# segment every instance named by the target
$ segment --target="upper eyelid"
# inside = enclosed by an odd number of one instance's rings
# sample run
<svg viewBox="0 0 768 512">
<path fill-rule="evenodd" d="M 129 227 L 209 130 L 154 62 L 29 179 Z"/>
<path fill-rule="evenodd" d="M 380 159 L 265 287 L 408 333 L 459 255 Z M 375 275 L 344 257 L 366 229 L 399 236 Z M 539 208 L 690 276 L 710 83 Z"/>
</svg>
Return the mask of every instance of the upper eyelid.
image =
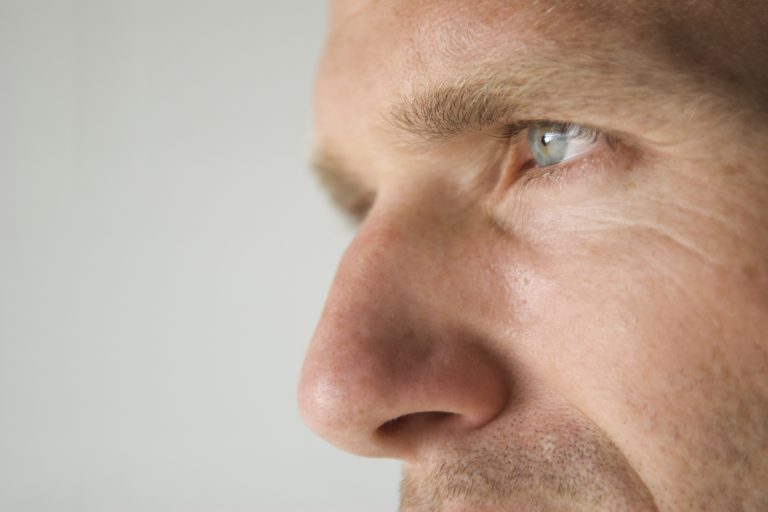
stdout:
<svg viewBox="0 0 768 512">
<path fill-rule="evenodd" d="M 508 142 L 518 137 L 533 124 L 531 122 L 521 121 L 523 122 L 508 123 L 501 126 L 497 127 L 491 131 L 491 136 L 496 139 L 502 142 Z"/>
<path fill-rule="evenodd" d="M 561 125 L 565 126 L 576 127 L 585 132 L 592 133 L 598 138 L 602 138 L 610 149 L 614 150 L 620 145 L 622 146 L 633 147 L 637 144 L 626 133 L 620 133 L 615 130 L 601 127 L 590 123 L 540 119 L 533 119 L 531 120 L 523 120 L 505 124 L 494 127 L 491 133 L 491 137 L 506 145 L 515 142 L 519 142 L 519 139 L 525 131 L 531 127 L 538 125 Z"/>
<path fill-rule="evenodd" d="M 520 135 L 526 130 L 532 127 L 546 125 L 578 128 L 579 131 L 592 132 L 603 135 L 607 135 L 613 132 L 609 130 L 605 129 L 586 123 L 582 123 L 566 121 L 539 119 L 523 120 L 503 124 L 492 129 L 491 134 L 495 137 L 504 140 L 508 140 Z"/>
</svg>

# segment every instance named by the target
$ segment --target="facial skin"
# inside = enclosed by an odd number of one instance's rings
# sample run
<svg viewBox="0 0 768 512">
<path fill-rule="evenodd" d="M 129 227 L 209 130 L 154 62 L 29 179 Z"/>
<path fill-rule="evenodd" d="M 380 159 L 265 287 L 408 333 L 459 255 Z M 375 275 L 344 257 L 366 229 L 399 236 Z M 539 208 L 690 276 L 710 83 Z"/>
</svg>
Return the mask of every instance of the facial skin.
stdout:
<svg viewBox="0 0 768 512">
<path fill-rule="evenodd" d="M 306 358 L 299 390 L 300 409 L 309 427 L 342 449 L 361 455 L 403 460 L 402 511 L 768 511 L 768 98 L 768 8 L 760 0 L 736 2 L 442 0 L 333 1 L 327 47 L 319 70 L 316 97 L 317 167 L 339 205 L 360 218 L 359 231 L 343 258 Z M 532 157 L 537 133 L 553 121 L 587 128 L 581 149 L 565 161 L 541 168 Z"/>
</svg>

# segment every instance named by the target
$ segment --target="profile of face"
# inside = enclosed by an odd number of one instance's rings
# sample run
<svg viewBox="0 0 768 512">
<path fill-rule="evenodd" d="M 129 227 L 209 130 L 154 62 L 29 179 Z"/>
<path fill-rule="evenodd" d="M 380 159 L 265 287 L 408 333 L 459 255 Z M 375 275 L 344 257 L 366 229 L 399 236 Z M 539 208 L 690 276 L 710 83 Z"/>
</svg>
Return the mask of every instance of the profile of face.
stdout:
<svg viewBox="0 0 768 512">
<path fill-rule="evenodd" d="M 402 511 L 767 511 L 768 507 L 768 35 L 768 6 L 763 2 L 596 0 L 341 0 L 331 4 L 329 39 L 319 70 L 316 93 L 317 168 L 337 203 L 360 221 L 357 234 L 342 259 L 304 365 L 299 390 L 300 407 L 307 426 L 340 448 L 359 455 L 403 460 Z"/>
</svg>

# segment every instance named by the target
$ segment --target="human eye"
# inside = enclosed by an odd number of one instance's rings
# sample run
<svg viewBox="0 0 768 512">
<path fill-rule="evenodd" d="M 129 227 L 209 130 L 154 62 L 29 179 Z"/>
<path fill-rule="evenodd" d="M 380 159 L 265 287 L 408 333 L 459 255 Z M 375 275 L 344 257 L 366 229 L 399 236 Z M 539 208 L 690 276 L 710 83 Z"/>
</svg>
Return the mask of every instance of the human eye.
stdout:
<svg viewBox="0 0 768 512">
<path fill-rule="evenodd" d="M 567 122 L 541 120 L 525 122 L 506 127 L 503 138 L 509 146 L 509 152 L 505 161 L 504 180 L 507 184 L 527 184 L 547 179 L 563 180 L 580 178 L 589 173 L 599 173 L 601 168 L 609 166 L 621 150 L 618 138 L 604 131 L 587 125 Z"/>
<path fill-rule="evenodd" d="M 586 126 L 569 123 L 553 122 L 537 122 L 527 127 L 527 143 L 531 157 L 538 167 L 545 168 L 581 157 L 600 146 L 601 138 L 601 133 L 597 130 Z"/>
</svg>

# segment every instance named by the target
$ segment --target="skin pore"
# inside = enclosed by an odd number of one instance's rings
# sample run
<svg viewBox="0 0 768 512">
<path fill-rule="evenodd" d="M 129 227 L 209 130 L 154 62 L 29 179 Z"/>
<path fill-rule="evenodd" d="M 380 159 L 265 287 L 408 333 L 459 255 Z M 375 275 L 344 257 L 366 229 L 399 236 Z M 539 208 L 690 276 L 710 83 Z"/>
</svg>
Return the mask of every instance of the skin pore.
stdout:
<svg viewBox="0 0 768 512">
<path fill-rule="evenodd" d="M 346 0 L 332 2 L 327 48 L 318 73 L 316 100 L 317 169 L 335 200 L 361 224 L 342 260 L 304 364 L 299 392 L 302 415 L 312 429 L 342 449 L 362 455 L 403 460 L 402 511 L 689 510 L 768 511 L 768 143 L 768 36 L 768 9 L 759 2 L 660 1 Z M 570 126 L 584 148 L 561 162 L 541 167 L 534 156 L 545 146 L 538 134 Z"/>
</svg>

